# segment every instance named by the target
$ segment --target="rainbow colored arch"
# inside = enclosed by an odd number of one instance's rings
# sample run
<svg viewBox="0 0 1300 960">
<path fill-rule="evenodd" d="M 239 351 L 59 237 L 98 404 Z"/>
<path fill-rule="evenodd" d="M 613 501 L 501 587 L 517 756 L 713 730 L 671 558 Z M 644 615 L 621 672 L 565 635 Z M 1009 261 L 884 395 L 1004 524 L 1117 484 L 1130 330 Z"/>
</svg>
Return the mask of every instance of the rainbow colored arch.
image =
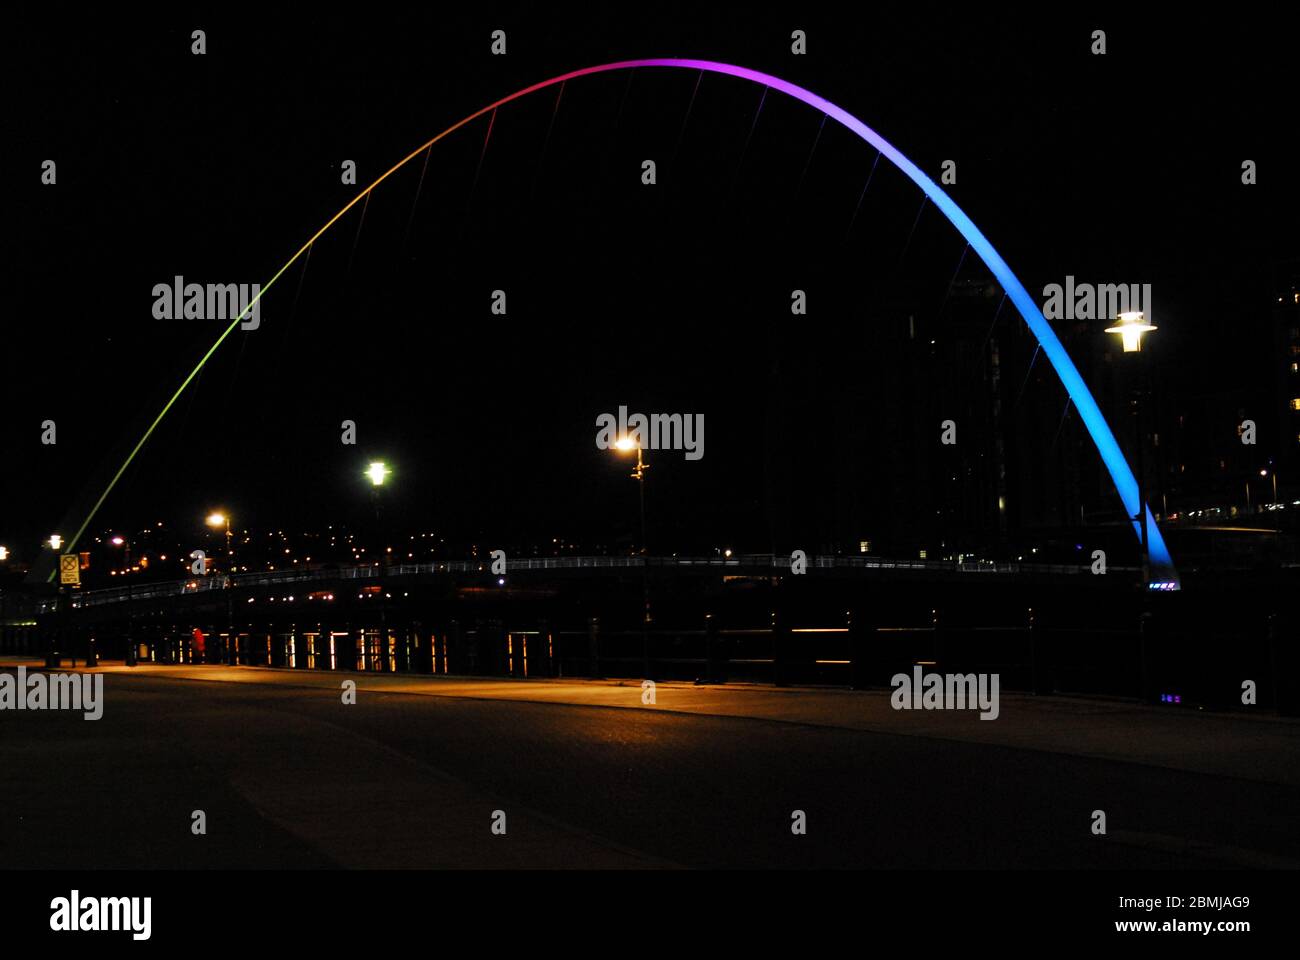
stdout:
<svg viewBox="0 0 1300 960">
<path fill-rule="evenodd" d="M 1108 470 L 1139 538 L 1142 532 L 1136 518 L 1141 514 L 1146 522 L 1149 554 L 1155 580 L 1176 588 L 1179 581 L 1169 551 L 1147 504 L 1139 505 L 1139 485 L 1104 416 L 1065 349 L 1033 299 L 994 247 L 956 203 L 911 161 L 867 125 L 842 108 L 796 84 L 756 70 L 716 61 L 670 58 L 619 61 L 575 70 L 523 88 L 476 111 L 421 145 L 366 187 L 317 231 L 273 276 L 246 310 L 226 328 L 171 397 L 114 476 L 65 549 L 72 551 L 106 498 L 166 414 L 217 349 L 237 327 L 259 298 L 338 220 L 392 174 L 445 137 L 487 113 L 524 96 L 567 81 L 594 74 L 647 67 L 681 68 L 740 78 L 775 89 L 826 114 L 876 148 L 921 189 L 957 229 L 996 278 L 1034 335 L 1072 400 Z"/>
</svg>

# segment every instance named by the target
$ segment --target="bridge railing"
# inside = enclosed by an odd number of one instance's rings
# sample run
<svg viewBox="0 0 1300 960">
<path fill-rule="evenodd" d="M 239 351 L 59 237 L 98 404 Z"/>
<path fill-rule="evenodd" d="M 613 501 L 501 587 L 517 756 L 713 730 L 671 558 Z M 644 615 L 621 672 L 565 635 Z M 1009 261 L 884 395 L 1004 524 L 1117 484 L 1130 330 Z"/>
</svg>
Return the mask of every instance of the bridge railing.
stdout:
<svg viewBox="0 0 1300 960">
<path fill-rule="evenodd" d="M 339 566 L 316 565 L 286 570 L 197 577 L 176 581 L 90 590 L 74 594 L 70 602 L 73 608 L 91 607 L 133 599 L 138 600 L 166 598 L 207 591 L 332 580 L 363 580 L 384 577 L 490 572 L 491 562 L 472 560 L 449 560 L 384 566 L 374 563 Z M 669 568 L 717 568 L 733 570 L 789 571 L 791 563 L 789 555 L 746 554 L 729 557 L 625 556 L 604 556 L 509 559 L 507 568 L 511 573 L 554 570 Z M 808 559 L 811 567 L 818 570 L 895 570 L 940 571 L 989 575 L 1041 574 L 1062 575 L 1087 575 L 1092 571 L 1085 565 L 1009 562 L 892 559 L 866 556 L 815 556 Z M 53 611 L 54 600 L 41 601 Z M 1123 573 L 1129 568 L 1111 567 L 1114 572 Z"/>
</svg>

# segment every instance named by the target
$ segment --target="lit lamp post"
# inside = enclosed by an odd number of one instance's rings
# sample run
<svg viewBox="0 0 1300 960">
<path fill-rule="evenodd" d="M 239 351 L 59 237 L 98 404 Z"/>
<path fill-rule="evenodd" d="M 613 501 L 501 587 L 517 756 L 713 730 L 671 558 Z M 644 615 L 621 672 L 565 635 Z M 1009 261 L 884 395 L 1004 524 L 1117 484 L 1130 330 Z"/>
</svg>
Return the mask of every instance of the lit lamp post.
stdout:
<svg viewBox="0 0 1300 960">
<path fill-rule="evenodd" d="M 125 666 L 135 667 L 137 663 L 137 651 L 133 638 L 133 582 L 131 575 L 132 562 L 131 557 L 131 545 L 128 539 L 120 535 L 116 535 L 110 539 L 110 543 L 114 546 L 123 548 L 125 567 L 124 573 L 127 579 L 128 627 L 126 639 Z"/>
<path fill-rule="evenodd" d="M 236 659 L 235 638 L 233 624 L 233 601 L 231 593 L 233 586 L 233 545 L 229 514 L 221 512 L 213 512 L 207 516 L 205 521 L 208 526 L 214 529 L 224 528 L 227 550 L 227 577 L 225 587 L 225 591 L 227 599 L 228 623 L 226 658 L 229 663 L 233 664 Z"/>
<path fill-rule="evenodd" d="M 372 499 L 375 511 L 377 532 L 380 538 L 380 545 L 385 546 L 380 507 L 380 494 L 386 480 L 392 472 L 384 461 L 371 461 L 365 473 L 371 482 Z M 382 643 L 381 648 L 386 656 L 388 643 L 386 590 L 381 580 L 379 596 L 380 604 L 379 608 Z M 389 555 L 386 550 L 379 553 L 381 572 L 388 561 Z M 365 635 L 363 631 L 363 651 L 365 644 Z"/>
<path fill-rule="evenodd" d="M 46 640 L 46 669 L 58 668 L 60 653 L 58 647 L 62 640 L 61 633 Z M 59 558 L 63 541 L 62 536 L 53 533 L 48 539 L 47 544 L 56 554 L 55 564 L 61 563 Z M 65 609 L 63 601 L 66 590 L 60 583 L 56 600 L 56 613 L 59 618 L 59 623 L 62 624 Z"/>
<path fill-rule="evenodd" d="M 635 450 L 637 459 L 635 470 L 629 475 L 638 481 L 639 487 L 641 534 L 640 553 L 647 555 L 644 488 L 645 472 L 649 467 L 644 463 L 642 448 L 632 437 L 625 436 L 616 442 L 614 446 L 617 451 L 626 453 Z"/>
<path fill-rule="evenodd" d="M 206 524 L 215 529 L 224 528 L 227 550 L 228 573 L 233 573 L 233 549 L 229 515 L 219 512 L 214 512 L 206 517 Z"/>
<path fill-rule="evenodd" d="M 381 490 L 392 471 L 384 461 L 371 461 L 365 472 L 371 483 L 371 495 L 375 512 L 377 533 L 381 542 L 379 546 L 387 546 L 382 542 L 385 538 L 382 527 L 381 506 Z M 385 550 L 380 552 L 381 561 L 388 556 Z"/>
<path fill-rule="evenodd" d="M 643 645 L 643 675 L 648 679 L 650 673 L 648 639 L 648 627 L 651 618 L 648 585 L 648 548 L 646 532 L 645 497 L 645 473 L 648 468 L 643 459 L 642 446 L 632 437 L 626 435 L 614 443 L 614 449 L 622 453 L 636 451 L 636 466 L 630 476 L 638 482 L 641 534 L 640 552 L 642 556 L 643 586 L 643 610 L 642 623 Z"/>
<path fill-rule="evenodd" d="M 1272 470 L 1266 467 L 1260 471 L 1260 476 L 1269 476 L 1273 477 L 1273 502 L 1278 503 L 1278 471 Z"/>
<path fill-rule="evenodd" d="M 1142 427 L 1141 410 L 1144 385 L 1143 381 L 1144 367 L 1139 365 L 1132 404 L 1136 439 L 1136 459 L 1138 490 L 1138 505 L 1135 519 L 1139 525 L 1141 549 L 1142 590 L 1144 594 L 1149 588 L 1150 579 L 1146 497 L 1146 484 L 1144 458 L 1145 439 Z M 1118 314 L 1114 325 L 1104 331 L 1120 336 L 1124 353 L 1142 353 L 1142 336 L 1157 329 L 1154 325 L 1147 322 L 1142 311 L 1129 311 Z"/>
</svg>

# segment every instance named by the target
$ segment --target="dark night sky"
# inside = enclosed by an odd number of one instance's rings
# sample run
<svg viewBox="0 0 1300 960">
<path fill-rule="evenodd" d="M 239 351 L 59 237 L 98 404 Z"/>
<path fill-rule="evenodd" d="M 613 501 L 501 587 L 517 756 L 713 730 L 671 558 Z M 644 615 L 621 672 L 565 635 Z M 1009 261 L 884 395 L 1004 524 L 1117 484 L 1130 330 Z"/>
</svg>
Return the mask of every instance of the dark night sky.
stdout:
<svg viewBox="0 0 1300 960">
<path fill-rule="evenodd" d="M 976 13 L 846 19 L 796 5 L 772 15 L 655 7 L 642 14 L 559 15 L 507 12 L 311 16 L 170 13 L 11 24 L 3 43 L 6 64 L 7 316 L 0 358 L 0 541 L 26 557 L 51 530 L 72 533 L 69 510 L 102 484 L 221 327 L 215 321 L 153 320 L 151 287 L 178 274 L 202 282 L 263 282 L 359 188 L 340 184 L 339 163 L 355 159 L 361 186 L 432 135 L 499 96 L 570 69 L 625 58 L 681 55 L 739 63 L 795 81 L 855 113 L 935 177 L 946 158 L 959 164 L 954 195 L 1034 293 L 1064 277 L 1153 283 L 1162 329 L 1156 360 L 1170 385 L 1189 396 L 1248 379 L 1279 271 L 1298 256 L 1293 24 L 1187 13 L 1142 23 L 1117 15 Z M 360 469 L 375 454 L 397 470 L 384 515 L 399 526 L 515 541 L 626 536 L 636 500 L 624 463 L 593 447 L 595 415 L 618 409 L 705 413 L 707 454 L 697 465 L 660 452 L 648 487 L 663 539 L 745 536 L 761 513 L 764 393 L 774 348 L 847 374 L 861 317 L 904 296 L 932 306 L 941 299 L 964 244 L 932 210 L 922 217 L 901 275 L 895 269 L 921 197 L 913 185 L 882 165 L 847 241 L 846 228 L 875 151 L 804 106 L 770 95 L 742 157 L 761 89 L 737 79 L 704 77 L 680 70 L 594 76 L 567 85 L 553 122 L 555 88 L 501 109 L 484 153 L 485 119 L 435 146 L 416 206 L 417 161 L 373 194 L 360 233 L 354 209 L 265 297 L 261 330 L 233 336 L 184 397 L 105 504 L 91 531 L 155 523 L 195 527 L 206 508 L 223 504 L 247 525 L 363 523 L 372 515 Z M 791 325 L 789 290 L 809 289 L 813 315 Z M 508 291 L 508 317 L 488 314 L 491 289 Z M 508 30 L 509 55 L 489 56 L 489 33 Z M 639 184 L 641 159 L 659 162 L 660 184 Z M 1109 54 L 1089 55 L 1089 32 L 1107 29 Z M 1260 184 L 1240 185 L 1241 160 L 1258 161 Z M 359 446 L 340 445 L 339 422 L 357 421 Z M 789 33 L 808 31 L 809 55 L 790 55 Z M 38 183 L 44 158 L 58 161 L 58 186 Z M 58 446 L 40 445 L 40 421 L 58 422 Z M 207 30 L 208 54 L 190 55 L 190 30 Z"/>
</svg>

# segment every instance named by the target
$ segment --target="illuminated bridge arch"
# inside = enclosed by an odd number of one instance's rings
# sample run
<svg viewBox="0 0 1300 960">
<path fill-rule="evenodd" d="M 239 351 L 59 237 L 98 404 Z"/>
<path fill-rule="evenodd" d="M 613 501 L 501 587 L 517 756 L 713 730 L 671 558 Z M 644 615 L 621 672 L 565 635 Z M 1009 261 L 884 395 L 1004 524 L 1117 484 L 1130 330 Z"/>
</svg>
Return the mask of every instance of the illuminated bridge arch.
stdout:
<svg viewBox="0 0 1300 960">
<path fill-rule="evenodd" d="M 482 116 L 524 96 L 567 81 L 594 74 L 647 67 L 681 68 L 740 78 L 775 89 L 826 114 L 870 144 L 918 186 L 955 227 L 990 270 L 1029 327 L 1064 386 L 1108 470 L 1136 534 L 1140 537 L 1139 512 L 1146 525 L 1149 552 L 1155 579 L 1177 585 L 1177 576 L 1167 547 L 1148 506 L 1139 504 L 1138 483 L 1101 411 L 1062 344 L 1034 300 L 998 252 L 964 212 L 929 176 L 866 124 L 842 108 L 796 84 L 756 70 L 715 61 L 665 58 L 620 61 L 578 69 L 537 83 L 488 104 L 421 145 L 366 187 L 317 231 L 273 276 L 242 314 L 227 327 L 170 398 L 95 503 L 66 548 L 72 550 L 130 463 L 178 398 L 210 358 L 264 294 L 338 220 L 392 174 L 445 137 Z"/>
</svg>

